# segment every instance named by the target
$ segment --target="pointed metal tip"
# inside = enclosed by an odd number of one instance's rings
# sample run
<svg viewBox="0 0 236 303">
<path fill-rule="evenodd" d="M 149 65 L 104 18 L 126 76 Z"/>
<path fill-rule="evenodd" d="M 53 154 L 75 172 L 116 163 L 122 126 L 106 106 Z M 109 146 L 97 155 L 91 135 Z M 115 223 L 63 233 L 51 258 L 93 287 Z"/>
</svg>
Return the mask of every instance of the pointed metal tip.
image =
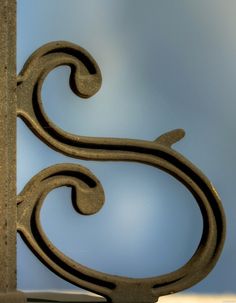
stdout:
<svg viewBox="0 0 236 303">
<path fill-rule="evenodd" d="M 154 141 L 155 143 L 164 145 L 170 147 L 174 144 L 179 141 L 185 136 L 185 132 L 184 129 L 176 129 L 171 131 L 170 131 L 160 136 L 156 139 Z"/>
</svg>

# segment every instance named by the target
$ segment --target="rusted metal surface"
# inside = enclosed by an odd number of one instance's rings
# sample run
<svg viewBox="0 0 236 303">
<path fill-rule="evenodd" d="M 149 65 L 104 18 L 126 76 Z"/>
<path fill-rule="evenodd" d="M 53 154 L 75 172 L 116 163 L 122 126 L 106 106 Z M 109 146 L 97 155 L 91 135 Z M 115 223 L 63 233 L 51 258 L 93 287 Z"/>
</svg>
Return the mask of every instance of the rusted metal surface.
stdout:
<svg viewBox="0 0 236 303">
<path fill-rule="evenodd" d="M 58 127 L 49 119 L 44 110 L 41 98 L 42 85 L 49 72 L 60 65 L 66 65 L 71 68 L 70 85 L 74 93 L 83 98 L 88 98 L 94 95 L 100 88 L 102 81 L 101 72 L 96 62 L 88 52 L 80 47 L 71 43 L 62 41 L 49 43 L 40 48 L 30 57 L 16 81 L 15 68 L 15 0 L 3 0 L 0 12 L 2 29 L 0 31 L 1 46 L 0 95 L 0 167 L 1 171 L 0 204 L 1 223 L 0 256 L 0 296 L 1 302 L 12 302 L 12 297 L 17 296 L 16 302 L 24 302 L 25 298 L 16 292 L 15 259 L 16 259 L 15 248 L 16 228 L 32 251 L 49 269 L 64 279 L 78 286 L 104 296 L 108 301 L 128 303 L 149 303 L 157 301 L 160 296 L 177 292 L 192 286 L 204 278 L 212 269 L 216 263 L 222 250 L 225 236 L 225 217 L 219 196 L 211 183 L 197 167 L 172 148 L 173 144 L 183 138 L 184 132 L 181 128 L 162 135 L 153 141 L 125 139 L 88 137 L 71 134 L 64 131 Z M 48 193 L 54 189 L 63 186 L 69 186 L 72 190 L 72 201 L 75 211 L 85 215 L 90 215 L 99 211 L 103 205 L 105 198 L 103 187 L 97 178 L 86 168 L 80 165 L 72 164 L 59 164 L 46 168 L 31 179 L 16 199 L 15 186 L 15 174 L 16 114 L 26 123 L 36 136 L 52 148 L 70 157 L 87 160 L 110 161 L 123 161 L 138 162 L 146 165 L 150 165 L 162 170 L 176 178 L 180 182 L 191 192 L 199 206 L 203 219 L 203 232 L 199 245 L 191 259 L 182 267 L 175 271 L 161 276 L 138 279 L 112 275 L 96 271 L 74 261 L 65 255 L 50 242 L 40 223 L 40 211 Z M 17 110 L 15 93 L 17 83 Z"/>
</svg>

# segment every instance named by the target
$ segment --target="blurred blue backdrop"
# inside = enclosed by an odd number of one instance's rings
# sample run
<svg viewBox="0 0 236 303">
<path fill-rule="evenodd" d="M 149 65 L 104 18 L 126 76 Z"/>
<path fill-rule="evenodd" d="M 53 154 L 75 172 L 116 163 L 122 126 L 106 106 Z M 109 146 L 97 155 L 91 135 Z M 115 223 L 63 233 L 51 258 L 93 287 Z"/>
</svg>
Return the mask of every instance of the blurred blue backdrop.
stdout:
<svg viewBox="0 0 236 303">
<path fill-rule="evenodd" d="M 85 101 L 76 96 L 70 91 L 68 83 L 69 69 L 65 67 L 58 68 L 49 75 L 43 87 L 44 107 L 50 118 L 63 129 L 72 133 L 93 136 L 122 137 L 152 140 L 167 131 L 177 128 L 185 128 L 187 137 L 174 147 L 200 168 L 215 185 L 222 199 L 228 222 L 228 233 L 224 251 L 218 264 L 205 280 L 193 287 L 190 291 L 208 293 L 236 292 L 236 221 L 235 186 L 236 164 L 235 159 L 236 135 L 236 17 L 236 0 L 200 0 L 196 1 L 182 0 L 177 1 L 167 0 L 121 0 L 117 1 L 105 0 L 18 0 L 18 72 L 32 51 L 52 40 L 67 40 L 78 44 L 88 50 L 99 64 L 103 77 L 103 87 L 93 98 Z M 195 251 L 201 236 L 202 222 L 200 212 L 193 197 L 183 186 L 170 176 L 156 169 L 144 165 L 129 163 L 88 162 L 71 159 L 51 150 L 39 140 L 19 120 L 18 125 L 18 192 L 33 175 L 49 165 L 65 162 L 79 163 L 89 168 L 102 183 L 106 194 L 106 202 L 102 210 L 94 216 L 84 217 L 74 212 L 70 199 L 70 191 L 67 187 L 56 190 L 49 194 L 41 213 L 42 225 L 50 240 L 67 255 L 85 265 L 104 272 L 133 277 L 145 277 L 167 273 L 183 265 Z M 32 254 L 18 236 L 18 288 L 23 289 L 77 289 L 46 269 Z"/>
</svg>

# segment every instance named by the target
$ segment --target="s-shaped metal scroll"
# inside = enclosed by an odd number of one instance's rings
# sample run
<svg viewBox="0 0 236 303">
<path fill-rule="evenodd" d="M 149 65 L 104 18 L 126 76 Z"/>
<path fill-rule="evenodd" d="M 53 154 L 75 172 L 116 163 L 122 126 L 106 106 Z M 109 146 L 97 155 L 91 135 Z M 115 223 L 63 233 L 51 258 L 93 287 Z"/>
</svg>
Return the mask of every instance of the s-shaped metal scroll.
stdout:
<svg viewBox="0 0 236 303">
<path fill-rule="evenodd" d="M 198 168 L 176 151 L 172 149 L 172 145 L 184 136 L 184 131 L 179 129 L 167 133 L 152 141 L 88 137 L 70 134 L 57 127 L 48 117 L 44 111 L 41 96 L 42 85 L 49 72 L 60 65 L 66 65 L 71 68 L 70 85 L 74 93 L 83 98 L 89 98 L 99 90 L 102 81 L 100 69 L 95 61 L 87 51 L 76 45 L 66 42 L 52 42 L 38 49 L 28 60 L 18 78 L 17 96 L 18 100 L 17 115 L 21 117 L 38 138 L 57 151 L 74 158 L 103 161 L 127 161 L 138 162 L 158 168 L 173 176 L 185 186 L 193 195 L 201 211 L 203 219 L 203 233 L 199 244 L 194 254 L 188 262 L 176 271 L 159 276 L 141 279 L 130 278 L 112 275 L 96 271 L 72 260 L 55 247 L 47 237 L 40 222 L 40 211 L 47 194 L 57 187 L 68 186 L 72 188 L 72 202 L 75 210 L 83 214 L 88 215 L 98 212 L 104 203 L 104 193 L 101 183 L 90 171 L 81 165 L 71 164 L 60 164 L 49 167 L 33 177 L 18 196 L 18 217 L 17 228 L 25 242 L 38 258 L 51 270 L 59 276 L 73 284 L 101 295 L 108 300 L 116 303 L 155 302 L 161 296 L 177 292 L 190 287 L 204 278 L 212 269 L 218 260 L 223 246 L 225 235 L 225 218 L 220 199 L 216 191 L 211 183 Z"/>
</svg>

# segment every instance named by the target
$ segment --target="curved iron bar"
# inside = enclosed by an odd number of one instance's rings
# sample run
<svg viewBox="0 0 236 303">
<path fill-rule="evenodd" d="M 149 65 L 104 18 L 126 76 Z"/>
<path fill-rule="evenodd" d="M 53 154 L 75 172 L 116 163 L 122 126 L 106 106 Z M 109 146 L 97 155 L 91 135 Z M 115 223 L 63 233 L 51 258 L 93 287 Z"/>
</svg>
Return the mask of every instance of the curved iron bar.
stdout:
<svg viewBox="0 0 236 303">
<path fill-rule="evenodd" d="M 48 192 L 57 187 L 65 185 L 73 188 L 72 192 L 78 194 L 76 210 L 89 214 L 99 210 L 103 202 L 103 190 L 98 180 L 86 169 L 78 165 L 67 164 L 50 167 L 37 175 L 28 183 L 19 197 L 19 203 L 18 228 L 23 237 L 34 252 L 50 269 L 69 282 L 104 296 L 111 302 L 156 302 L 160 296 L 170 294 L 190 287 L 204 278 L 212 269 L 216 263 L 222 250 L 225 236 L 225 220 L 224 213 L 219 196 L 211 183 L 200 170 L 180 154 L 172 149 L 172 145 L 184 136 L 184 130 L 175 130 L 161 136 L 152 142 L 148 141 L 110 138 L 97 138 L 73 135 L 64 131 L 55 125 L 47 116 L 42 106 L 41 91 L 43 83 L 49 72 L 58 66 L 67 65 L 71 67 L 70 84 L 73 91 L 81 97 L 88 98 L 97 92 L 101 85 L 101 73 L 94 59 L 83 49 L 73 44 L 66 42 L 53 42 L 42 47 L 30 57 L 19 76 L 18 81 L 18 114 L 36 135 L 48 145 L 54 149 L 71 157 L 89 160 L 112 161 L 131 161 L 153 166 L 170 174 L 182 183 L 194 196 L 200 208 L 203 219 L 203 233 L 199 245 L 191 259 L 181 268 L 173 272 L 161 276 L 142 279 L 137 279 L 111 275 L 95 271 L 75 262 L 64 255 L 48 240 L 41 227 L 39 218 L 40 208 Z"/>
</svg>

